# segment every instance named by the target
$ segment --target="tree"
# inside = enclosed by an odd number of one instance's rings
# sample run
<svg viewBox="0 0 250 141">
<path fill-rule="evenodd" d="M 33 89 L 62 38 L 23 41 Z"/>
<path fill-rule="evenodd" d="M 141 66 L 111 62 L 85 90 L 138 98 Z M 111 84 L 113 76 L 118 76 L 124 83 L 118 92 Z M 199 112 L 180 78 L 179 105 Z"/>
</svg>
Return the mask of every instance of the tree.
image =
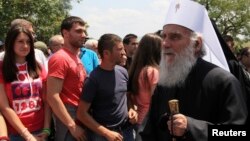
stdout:
<svg viewBox="0 0 250 141">
<path fill-rule="evenodd" d="M 214 20 L 218 27 L 222 35 L 226 35 L 229 34 L 233 36 L 236 40 L 241 41 L 245 41 L 250 39 L 250 1 L 248 0 L 195 0 L 197 1 L 205 6 L 208 10 L 208 11 L 210 18 Z"/>
<path fill-rule="evenodd" d="M 7 32 L 10 26 L 11 21 L 14 19 L 19 18 L 23 18 L 28 20 L 32 22 L 35 28 L 37 36 L 37 39 L 43 41 L 47 42 L 48 40 L 52 35 L 60 33 L 60 26 L 61 22 L 65 17 L 69 16 L 69 12 L 72 8 L 71 4 L 71 0 L 1 0 L 0 3 L 0 14 L 1 12 L 0 19 L 1 19 L 0 26 L 0 39 L 4 39 Z M 75 1 L 79 2 L 82 0 L 77 0 Z"/>
</svg>

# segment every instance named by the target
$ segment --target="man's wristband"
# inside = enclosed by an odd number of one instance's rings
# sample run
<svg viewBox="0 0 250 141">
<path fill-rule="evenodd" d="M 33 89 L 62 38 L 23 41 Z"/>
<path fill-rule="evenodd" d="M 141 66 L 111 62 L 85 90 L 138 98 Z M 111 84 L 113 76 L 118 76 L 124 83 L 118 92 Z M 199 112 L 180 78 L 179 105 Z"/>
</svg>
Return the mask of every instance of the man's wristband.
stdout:
<svg viewBox="0 0 250 141">
<path fill-rule="evenodd" d="M 47 128 L 43 128 L 42 131 L 44 133 L 48 134 L 48 137 L 51 133 L 51 129 Z"/>
</svg>

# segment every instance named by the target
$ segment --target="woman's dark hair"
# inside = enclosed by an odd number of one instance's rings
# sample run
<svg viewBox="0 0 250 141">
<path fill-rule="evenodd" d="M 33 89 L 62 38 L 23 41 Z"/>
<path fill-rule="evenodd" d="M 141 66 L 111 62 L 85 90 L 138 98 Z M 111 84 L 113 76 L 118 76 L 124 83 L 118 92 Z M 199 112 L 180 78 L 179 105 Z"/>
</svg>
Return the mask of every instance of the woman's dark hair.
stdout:
<svg viewBox="0 0 250 141">
<path fill-rule="evenodd" d="M 161 57 L 162 39 L 158 35 L 151 33 L 147 33 L 149 34 L 144 35 L 140 41 L 139 44 L 138 48 L 133 59 L 132 64 L 129 70 L 129 74 L 128 91 L 132 92 L 133 94 L 137 94 L 139 89 L 139 85 L 138 81 L 139 77 L 141 71 L 143 71 L 143 77 L 146 83 L 149 82 L 150 79 L 148 78 L 147 71 L 147 67 L 151 66 L 154 67 L 158 67 L 159 63 L 160 63 Z M 147 85 L 149 84 L 144 84 Z M 145 68 L 146 66 L 146 70 Z"/>
<path fill-rule="evenodd" d="M 3 60 L 3 68 L 2 66 L 3 77 L 6 83 L 7 82 L 11 82 L 15 80 L 17 80 L 17 75 L 18 69 L 16 65 L 15 54 L 14 49 L 14 45 L 17 38 L 20 33 L 24 33 L 25 34 L 29 37 L 30 43 L 29 42 L 30 47 L 30 51 L 28 55 L 27 54 L 26 59 L 28 67 L 28 72 L 30 77 L 33 78 L 38 78 L 41 71 L 41 68 L 37 62 L 35 58 L 34 45 L 34 40 L 31 33 L 25 28 L 17 25 L 18 26 L 14 26 L 8 31 L 5 42 L 5 54 Z"/>
</svg>

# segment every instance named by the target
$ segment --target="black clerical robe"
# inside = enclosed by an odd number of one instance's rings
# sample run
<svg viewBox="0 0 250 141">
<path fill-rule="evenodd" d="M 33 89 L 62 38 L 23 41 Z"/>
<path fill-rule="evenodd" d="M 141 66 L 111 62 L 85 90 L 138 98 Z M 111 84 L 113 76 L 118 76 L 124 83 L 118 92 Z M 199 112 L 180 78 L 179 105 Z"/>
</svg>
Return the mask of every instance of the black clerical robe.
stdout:
<svg viewBox="0 0 250 141">
<path fill-rule="evenodd" d="M 162 122 L 163 115 L 170 112 L 168 104 L 168 101 L 172 99 L 179 99 L 179 109 L 180 113 L 186 115 L 188 122 L 188 128 L 187 132 L 184 137 L 177 139 L 182 140 L 190 141 L 188 140 L 199 141 L 206 141 L 208 135 L 207 133 L 208 125 L 217 124 L 235 124 L 239 125 L 245 123 L 247 116 L 247 111 L 246 106 L 239 81 L 230 73 L 214 65 L 199 58 L 182 86 L 178 86 L 170 88 L 165 87 L 161 86 L 157 86 L 153 96 L 152 97 L 151 106 L 146 124 L 141 133 L 143 141 L 171 141 L 171 136 L 168 129 L 167 130 L 166 120 Z"/>
</svg>

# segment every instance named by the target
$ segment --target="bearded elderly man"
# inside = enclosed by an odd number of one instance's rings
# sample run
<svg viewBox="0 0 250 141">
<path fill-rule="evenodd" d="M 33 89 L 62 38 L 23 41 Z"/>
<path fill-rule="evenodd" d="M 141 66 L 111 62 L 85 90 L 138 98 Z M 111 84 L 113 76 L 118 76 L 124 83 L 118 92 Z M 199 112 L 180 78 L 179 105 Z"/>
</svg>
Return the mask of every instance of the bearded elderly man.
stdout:
<svg viewBox="0 0 250 141">
<path fill-rule="evenodd" d="M 208 140 L 208 125 L 230 124 L 237 125 L 241 125 L 245 123 L 247 115 L 246 105 L 241 90 L 240 84 L 236 78 L 227 71 L 213 64 L 202 59 L 202 57 L 205 53 L 205 44 L 210 45 L 209 40 L 201 37 L 203 30 L 197 30 L 199 29 L 192 25 L 197 19 L 193 19 L 192 23 L 187 23 L 179 22 L 175 19 L 184 17 L 179 15 L 172 15 L 176 17 L 172 18 L 169 15 L 163 28 L 163 40 L 162 59 L 160 65 L 160 78 L 159 83 L 152 97 L 151 106 L 147 121 L 145 121 L 145 126 L 140 134 L 143 141 L 170 141 L 174 136 L 177 140 L 190 141 L 204 141 Z M 183 0 L 181 1 L 174 1 L 174 7 L 172 10 L 178 14 L 183 14 L 178 12 L 186 13 L 193 10 L 198 14 L 195 10 L 196 7 L 203 9 L 203 6 L 191 1 Z M 172 99 L 177 99 L 179 102 L 179 113 L 175 114 L 169 118 L 165 118 L 171 113 L 167 102 Z M 180 11 L 176 11 L 176 6 L 180 8 Z M 185 6 L 187 6 L 186 12 L 185 10 Z M 206 12 L 204 15 L 208 17 Z M 199 31 L 201 35 L 196 32 Z"/>
</svg>

